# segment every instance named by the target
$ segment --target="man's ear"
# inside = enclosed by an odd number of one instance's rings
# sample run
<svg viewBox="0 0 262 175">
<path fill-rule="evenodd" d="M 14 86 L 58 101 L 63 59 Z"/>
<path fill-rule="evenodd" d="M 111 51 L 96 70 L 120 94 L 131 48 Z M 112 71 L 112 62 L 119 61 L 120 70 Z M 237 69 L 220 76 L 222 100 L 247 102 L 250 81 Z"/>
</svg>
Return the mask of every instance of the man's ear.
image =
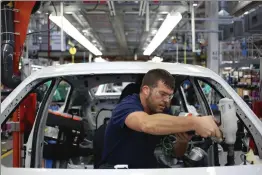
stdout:
<svg viewBox="0 0 262 175">
<path fill-rule="evenodd" d="M 147 86 L 143 86 L 142 89 L 143 93 L 147 96 L 149 96 L 150 92 L 150 88 Z"/>
</svg>

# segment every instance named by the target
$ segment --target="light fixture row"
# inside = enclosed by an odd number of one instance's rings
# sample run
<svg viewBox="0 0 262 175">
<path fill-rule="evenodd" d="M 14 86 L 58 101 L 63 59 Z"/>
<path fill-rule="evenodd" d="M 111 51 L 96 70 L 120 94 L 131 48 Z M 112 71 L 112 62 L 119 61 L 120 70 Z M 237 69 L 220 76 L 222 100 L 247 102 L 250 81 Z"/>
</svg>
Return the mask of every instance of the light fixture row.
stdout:
<svg viewBox="0 0 262 175">
<path fill-rule="evenodd" d="M 161 44 L 174 28 L 180 21 L 182 17 L 181 13 L 177 12 L 172 12 L 168 14 L 160 27 L 156 32 L 155 36 L 154 37 L 143 53 L 143 55 L 151 55 L 156 48 Z M 61 28 L 63 28 L 64 32 L 66 33 L 77 41 L 84 47 L 94 54 L 94 55 L 98 56 L 102 55 L 102 52 L 93 44 L 78 30 L 63 16 L 58 16 L 50 15 L 49 18 L 51 21 Z"/>
<path fill-rule="evenodd" d="M 95 55 L 98 56 L 102 55 L 102 52 L 93 44 L 78 30 L 63 16 L 58 16 L 50 15 L 49 18 L 51 21 L 61 28 L 63 28 L 63 31 L 80 43 L 80 44 L 91 52 Z"/>
<path fill-rule="evenodd" d="M 156 33 L 154 37 L 146 48 L 144 52 L 143 51 L 143 55 L 151 55 L 157 47 L 161 44 L 174 28 L 180 21 L 182 18 L 182 17 L 181 13 L 177 12 L 172 12 L 168 14 L 160 27 Z"/>
</svg>

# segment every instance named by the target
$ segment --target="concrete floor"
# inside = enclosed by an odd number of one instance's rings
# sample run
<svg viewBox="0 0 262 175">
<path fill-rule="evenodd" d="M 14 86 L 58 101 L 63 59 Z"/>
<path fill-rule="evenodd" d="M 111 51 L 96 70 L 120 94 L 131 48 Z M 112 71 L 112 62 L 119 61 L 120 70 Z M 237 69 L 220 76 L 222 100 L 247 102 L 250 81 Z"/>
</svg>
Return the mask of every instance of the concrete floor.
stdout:
<svg viewBox="0 0 262 175">
<path fill-rule="evenodd" d="M 1 156 L 1 161 L 2 165 L 6 166 L 7 167 L 12 167 L 13 156 L 12 151 L 12 149 L 8 155 L 7 153 L 7 156 L 2 158 Z"/>
<path fill-rule="evenodd" d="M 6 139 L 1 139 L 2 143 L 1 141 L 1 162 L 4 166 L 11 167 L 12 167 L 13 154 L 12 154 L 13 152 L 12 147 L 13 149 L 12 145 L 13 147 L 13 141 L 11 136 L 10 138 Z"/>
</svg>

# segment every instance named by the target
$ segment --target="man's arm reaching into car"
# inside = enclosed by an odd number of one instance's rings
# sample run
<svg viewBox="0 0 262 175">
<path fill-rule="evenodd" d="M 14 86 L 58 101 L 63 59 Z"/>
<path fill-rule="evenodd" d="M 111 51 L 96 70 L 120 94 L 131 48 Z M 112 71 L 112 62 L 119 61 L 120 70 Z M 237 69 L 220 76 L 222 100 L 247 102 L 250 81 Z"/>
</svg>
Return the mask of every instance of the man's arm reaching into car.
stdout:
<svg viewBox="0 0 262 175">
<path fill-rule="evenodd" d="M 188 147 L 188 143 L 191 139 L 193 137 L 191 136 L 186 133 L 177 133 L 176 135 L 175 133 L 176 141 L 174 145 L 173 150 L 175 154 L 176 157 L 182 157 L 185 153 Z"/>
<path fill-rule="evenodd" d="M 220 138 L 221 134 L 219 129 L 216 124 L 212 116 L 192 117 L 193 116 L 187 117 L 177 117 L 165 114 L 159 113 L 151 115 L 150 115 L 145 112 L 133 112 L 127 116 L 125 120 L 125 124 L 127 127 L 136 131 L 142 132 L 154 135 L 166 135 L 179 133 L 183 133 L 185 132 L 194 130 L 197 134 L 203 137 L 215 136 L 216 137 Z"/>
</svg>

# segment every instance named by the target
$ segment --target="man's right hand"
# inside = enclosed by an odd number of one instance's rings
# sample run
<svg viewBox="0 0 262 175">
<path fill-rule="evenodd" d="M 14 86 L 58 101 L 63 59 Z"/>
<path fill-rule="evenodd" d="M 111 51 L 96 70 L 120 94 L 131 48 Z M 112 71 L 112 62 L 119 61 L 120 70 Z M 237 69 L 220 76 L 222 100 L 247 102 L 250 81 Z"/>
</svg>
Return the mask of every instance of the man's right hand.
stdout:
<svg viewBox="0 0 262 175">
<path fill-rule="evenodd" d="M 195 122 L 194 129 L 197 134 L 204 138 L 213 136 L 218 138 L 222 138 L 221 133 L 215 121 L 213 116 L 204 116 L 200 117 L 194 117 Z"/>
</svg>

